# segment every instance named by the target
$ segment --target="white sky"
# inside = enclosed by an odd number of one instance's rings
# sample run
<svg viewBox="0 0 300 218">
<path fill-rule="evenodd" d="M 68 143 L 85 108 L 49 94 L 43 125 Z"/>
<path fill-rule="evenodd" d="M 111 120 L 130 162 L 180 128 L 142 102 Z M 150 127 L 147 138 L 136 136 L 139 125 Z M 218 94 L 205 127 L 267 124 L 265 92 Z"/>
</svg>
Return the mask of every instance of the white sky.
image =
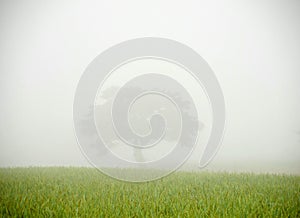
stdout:
<svg viewBox="0 0 300 218">
<path fill-rule="evenodd" d="M 113 45 L 129 39 L 148 36 L 169 38 L 184 43 L 198 52 L 211 66 L 218 78 L 225 96 L 227 111 L 227 126 L 222 147 L 211 165 L 217 168 L 219 163 L 225 169 L 245 169 L 250 165 L 265 167 L 270 171 L 283 171 L 300 173 L 300 39 L 300 4 L 298 0 L 290 1 L 163 1 L 98 1 L 86 3 L 85 1 L 30 1 L 0 1 L 0 98 L 1 102 L 0 125 L 0 166 L 57 165 L 88 165 L 78 147 L 73 129 L 72 110 L 73 99 L 76 87 L 82 73 L 89 63 L 101 52 Z M 196 151 L 191 158 L 191 162 L 196 161 L 199 155 Z"/>
</svg>

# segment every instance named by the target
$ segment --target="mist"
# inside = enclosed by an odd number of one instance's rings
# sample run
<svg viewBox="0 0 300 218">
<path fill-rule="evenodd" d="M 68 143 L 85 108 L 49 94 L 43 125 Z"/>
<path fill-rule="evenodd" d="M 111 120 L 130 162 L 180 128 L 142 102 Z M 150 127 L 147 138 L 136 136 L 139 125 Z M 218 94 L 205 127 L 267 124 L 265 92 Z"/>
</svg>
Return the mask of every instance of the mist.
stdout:
<svg viewBox="0 0 300 218">
<path fill-rule="evenodd" d="M 0 98 L 1 102 L 0 125 L 0 167 L 31 166 L 91 166 L 82 153 L 77 143 L 73 123 L 73 101 L 76 88 L 82 74 L 90 62 L 99 54 L 108 48 L 120 42 L 135 38 L 148 36 L 168 38 L 184 43 L 199 53 L 207 62 L 216 74 L 224 94 L 226 106 L 226 127 L 221 148 L 213 160 L 206 169 L 214 171 L 242 171 L 285 173 L 300 174 L 300 168 L 300 39 L 300 3 L 296 1 L 234 1 L 192 1 L 184 3 L 175 1 L 153 1 L 149 2 L 133 1 L 96 1 L 86 5 L 83 1 L 49 1 L 45 3 L 31 0 L 27 1 L 0 1 Z M 196 169 L 202 151 L 205 145 L 199 144 L 183 169 Z M 203 117 L 203 132 L 208 136 L 209 119 Z"/>
</svg>

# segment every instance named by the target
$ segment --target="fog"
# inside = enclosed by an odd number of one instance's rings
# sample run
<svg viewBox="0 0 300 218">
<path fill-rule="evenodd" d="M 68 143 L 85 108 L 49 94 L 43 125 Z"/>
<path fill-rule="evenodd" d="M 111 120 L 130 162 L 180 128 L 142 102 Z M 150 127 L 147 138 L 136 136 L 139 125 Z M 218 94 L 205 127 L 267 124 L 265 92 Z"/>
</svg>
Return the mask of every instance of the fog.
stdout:
<svg viewBox="0 0 300 218">
<path fill-rule="evenodd" d="M 226 106 L 226 128 L 221 148 L 207 169 L 215 171 L 243 171 L 289 173 L 300 174 L 300 1 L 185 1 L 99 1 L 86 3 L 85 1 L 28 1 L 0 1 L 0 98 L 1 102 L 0 125 L 0 166 L 90 166 L 77 144 L 73 123 L 73 101 L 76 88 L 82 74 L 90 62 L 99 54 L 113 45 L 130 39 L 147 36 L 169 38 L 183 43 L 197 51 L 207 62 L 215 73 L 223 90 Z M 199 144 L 184 168 L 189 169 L 197 165 L 204 147 Z M 204 119 L 204 130 L 209 125 L 208 120 Z"/>
</svg>

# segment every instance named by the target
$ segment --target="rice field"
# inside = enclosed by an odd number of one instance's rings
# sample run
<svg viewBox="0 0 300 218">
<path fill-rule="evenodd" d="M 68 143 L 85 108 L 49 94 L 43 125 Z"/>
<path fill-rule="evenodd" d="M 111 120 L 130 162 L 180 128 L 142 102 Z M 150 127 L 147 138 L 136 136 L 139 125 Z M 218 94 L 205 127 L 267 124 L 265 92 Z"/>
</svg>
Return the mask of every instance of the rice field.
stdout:
<svg viewBox="0 0 300 218">
<path fill-rule="evenodd" d="M 109 178 L 93 168 L 69 168 L 52 167 L 48 168 L 6 168 L 0 169 L 0 217 L 300 217 L 300 176 L 253 174 L 240 174 L 196 172 L 177 172 L 165 178 L 153 182 L 137 183 L 122 182 Z"/>
</svg>

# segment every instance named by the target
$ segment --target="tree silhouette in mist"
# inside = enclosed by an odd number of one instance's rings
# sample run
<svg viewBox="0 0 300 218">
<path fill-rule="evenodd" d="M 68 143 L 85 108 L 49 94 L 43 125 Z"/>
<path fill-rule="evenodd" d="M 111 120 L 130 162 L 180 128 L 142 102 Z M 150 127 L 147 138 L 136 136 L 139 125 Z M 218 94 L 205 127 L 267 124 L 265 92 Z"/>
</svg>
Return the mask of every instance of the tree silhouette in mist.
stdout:
<svg viewBox="0 0 300 218">
<path fill-rule="evenodd" d="M 192 106 L 190 102 L 186 100 L 181 98 L 179 93 L 171 92 L 167 90 L 157 90 L 155 91 L 163 93 L 168 96 L 172 96 L 172 98 L 175 102 L 179 102 L 180 108 L 181 113 L 186 117 L 186 123 L 190 124 L 183 127 L 186 128 L 188 134 L 182 136 L 185 143 L 186 144 L 180 145 L 189 147 L 191 143 L 195 143 L 194 138 L 195 134 L 199 134 L 198 130 L 200 130 L 204 127 L 203 123 L 198 121 L 197 117 L 191 116 L 188 111 Z M 101 99 L 100 104 L 95 107 L 96 112 L 101 114 L 100 118 L 97 122 L 102 122 L 100 126 L 110 127 L 112 120 L 104 119 L 100 119 L 102 118 L 110 118 L 111 108 L 108 106 L 112 106 L 113 99 L 116 93 L 119 89 L 119 87 L 114 86 L 101 91 Z M 96 125 L 92 122 L 90 122 L 94 116 L 93 111 L 94 105 L 91 105 L 89 110 L 85 117 L 80 121 L 81 131 L 90 137 L 91 145 L 96 148 L 98 146 L 97 139 L 98 135 L 93 131 Z M 116 140 L 116 135 L 110 131 L 109 132 L 110 128 L 101 128 L 101 135 L 105 135 L 106 140 L 109 144 L 109 146 L 117 146 L 120 142 L 120 140 Z M 143 149 L 132 147 L 133 155 L 137 162 L 144 162 Z M 128 93 L 140 93 L 144 91 L 144 90 L 138 87 L 123 87 L 122 90 Z M 168 142 L 168 137 L 164 139 Z M 172 130 L 172 126 L 168 126 Z M 107 153 L 103 153 L 100 155 L 104 155 Z"/>
</svg>

